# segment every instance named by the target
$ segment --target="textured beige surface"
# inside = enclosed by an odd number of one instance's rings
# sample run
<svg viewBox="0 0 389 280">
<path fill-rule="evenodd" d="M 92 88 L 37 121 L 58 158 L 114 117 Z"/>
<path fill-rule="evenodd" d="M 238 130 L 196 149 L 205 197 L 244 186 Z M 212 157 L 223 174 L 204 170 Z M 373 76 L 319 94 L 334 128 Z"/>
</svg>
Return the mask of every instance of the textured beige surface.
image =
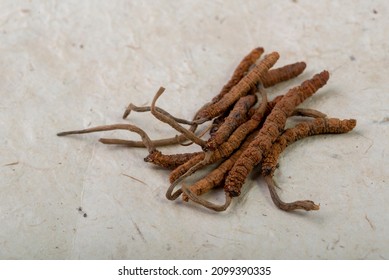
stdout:
<svg viewBox="0 0 389 280">
<path fill-rule="evenodd" d="M 1 0 L 0 9 L 0 259 L 111 259 L 229 258 L 302 259 L 389 259 L 389 218 L 388 214 L 389 184 L 388 166 L 389 112 L 389 22 L 387 1 L 83 1 L 25 1 Z M 304 60 L 309 66 L 301 78 L 270 91 L 270 98 L 324 68 L 332 73 L 328 85 L 303 105 L 326 112 L 329 116 L 358 119 L 358 125 L 352 133 L 339 136 L 324 136 L 304 140 L 290 147 L 283 155 L 276 176 L 282 190 L 280 194 L 285 200 L 310 199 L 321 204 L 320 212 L 287 214 L 274 207 L 263 181 L 250 177 L 245 186 L 244 194 L 224 213 L 214 213 L 178 202 L 167 201 L 164 196 L 168 184 L 166 171 L 154 168 L 141 161 L 147 151 L 104 146 L 96 141 L 101 136 L 137 139 L 133 134 L 112 132 L 75 137 L 59 138 L 55 135 L 57 131 L 121 122 L 122 111 L 130 101 L 142 105 L 149 104 L 155 91 L 162 85 L 168 89 L 158 104 L 175 115 L 190 119 L 196 109 L 218 92 L 242 57 L 255 46 L 263 46 L 269 52 L 275 50 L 280 52 L 281 58 L 277 65 Z M 129 121 L 143 126 L 154 138 L 173 134 L 172 128 L 159 123 L 147 114 L 132 114 Z M 143 183 L 122 174 L 141 179 Z"/>
</svg>

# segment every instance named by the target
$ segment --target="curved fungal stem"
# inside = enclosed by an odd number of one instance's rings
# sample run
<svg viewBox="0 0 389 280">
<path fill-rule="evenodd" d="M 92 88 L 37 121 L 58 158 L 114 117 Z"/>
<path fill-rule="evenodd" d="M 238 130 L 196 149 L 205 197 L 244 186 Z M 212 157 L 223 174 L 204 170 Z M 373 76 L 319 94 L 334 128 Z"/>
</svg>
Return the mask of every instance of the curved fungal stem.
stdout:
<svg viewBox="0 0 389 280">
<path fill-rule="evenodd" d="M 263 176 L 272 176 L 274 173 L 277 166 L 279 155 L 290 145 L 306 137 L 322 134 L 333 134 L 346 133 L 352 130 L 356 124 L 356 120 L 352 119 L 347 119 L 343 120 L 335 118 L 315 118 L 314 120 L 310 121 L 301 122 L 294 126 L 285 130 L 272 145 L 270 149 L 265 154 L 261 164 L 261 172 Z"/>
<path fill-rule="evenodd" d="M 198 162 L 189 168 L 184 174 L 180 176 L 172 182 L 167 191 L 166 194 L 167 199 L 171 200 L 175 200 L 182 192 L 182 188 L 179 189 L 173 193 L 174 188 L 181 182 L 186 178 L 188 177 L 204 166 L 208 164 L 212 155 L 212 152 L 207 152 L 205 153 L 204 154 L 204 159 Z"/>
<path fill-rule="evenodd" d="M 183 185 L 181 189 L 188 196 L 190 200 L 207 208 L 218 212 L 225 211 L 229 206 L 231 204 L 232 198 L 226 191 L 225 194 L 225 200 L 224 204 L 219 205 L 212 202 L 208 201 L 193 193 L 188 186 Z"/>
<path fill-rule="evenodd" d="M 192 141 L 202 147 L 204 147 L 206 143 L 207 142 L 203 140 L 196 136 L 196 134 L 189 130 L 181 126 L 180 124 L 170 117 L 160 112 L 156 109 L 156 102 L 161 95 L 162 95 L 166 88 L 160 87 L 153 99 L 151 106 L 151 112 L 156 118 L 165 123 L 166 123 L 175 129 L 183 134 L 184 134 L 187 139 Z"/>
<path fill-rule="evenodd" d="M 191 141 L 187 143 L 184 142 L 188 141 L 188 139 L 185 134 L 181 134 L 179 135 L 175 135 L 174 137 L 152 140 L 151 141 L 152 145 L 155 147 L 160 147 L 165 146 L 176 145 L 178 144 L 184 146 L 188 146 L 194 143 Z M 144 142 L 142 141 L 137 141 L 120 139 L 104 138 L 100 138 L 99 141 L 104 144 L 113 145 L 124 145 L 130 147 L 145 148 Z M 199 138 L 203 137 L 208 130 L 207 128 L 206 130 L 202 132 L 198 135 Z M 193 130 L 189 129 L 189 130 L 194 132 L 194 128 Z"/>
<path fill-rule="evenodd" d="M 248 175 L 255 166 L 262 161 L 264 154 L 271 148 L 272 144 L 280 135 L 284 129 L 287 118 L 292 114 L 295 108 L 306 99 L 314 94 L 319 89 L 325 85 L 329 78 L 329 74 L 326 70 L 321 73 L 314 75 L 312 79 L 305 81 L 301 85 L 291 89 L 281 99 L 275 106 L 266 119 L 256 138 L 251 142 L 249 148 L 247 148 L 236 162 L 226 178 L 225 189 L 229 192 L 231 196 L 239 196 L 243 185 Z"/>
<path fill-rule="evenodd" d="M 188 139 L 184 134 L 180 134 L 173 137 L 154 140 L 151 141 L 155 147 L 170 146 L 169 145 L 181 144 L 188 140 Z M 99 141 L 105 144 L 114 144 L 125 145 L 130 147 L 134 147 L 145 148 L 143 141 L 136 141 L 116 139 L 101 138 Z M 194 133 L 199 125 L 207 121 L 207 119 L 200 119 L 196 116 L 205 108 L 212 103 L 206 103 L 197 111 L 192 121 L 187 121 L 193 123 L 188 130 Z M 134 106 L 141 109 L 143 113 L 143 108 L 149 108 L 151 112 L 151 107 L 144 106 L 146 107 L 138 107 L 130 104 L 127 108 L 122 117 L 125 118 L 130 114 L 132 108 L 135 112 Z M 172 118 L 176 118 L 175 117 L 174 117 L 169 114 Z M 177 118 L 175 120 L 183 120 Z M 159 108 L 160 111 L 164 109 Z M 194 142 L 189 142 L 192 143 Z"/>
<path fill-rule="evenodd" d="M 213 126 L 211 125 L 213 124 L 210 125 L 203 130 L 205 131 L 203 131 L 197 135 L 199 136 L 197 137 L 201 138 L 209 131 L 211 130 Z M 191 141 L 186 143 L 182 142 L 178 143 L 179 144 L 182 146 L 189 146 L 193 144 L 195 142 Z M 180 137 L 177 134 L 176 138 Z"/>
<path fill-rule="evenodd" d="M 120 139 L 104 138 L 100 138 L 99 141 L 104 144 L 113 145 L 124 145 L 130 147 L 145 148 L 143 141 L 137 141 Z M 187 141 L 187 138 L 183 135 L 177 135 L 177 136 L 169 138 L 159 139 L 155 140 L 151 140 L 153 146 L 158 147 L 167 146 L 176 144 L 180 144 L 183 142 Z"/>
<path fill-rule="evenodd" d="M 145 131 L 134 125 L 128 124 L 115 124 L 111 125 L 106 125 L 94 127 L 86 129 L 69 131 L 65 131 L 63 132 L 57 133 L 57 136 L 63 136 L 77 134 L 83 134 L 97 132 L 105 131 L 118 130 L 128 130 L 132 132 L 136 133 L 141 136 L 143 144 L 147 148 L 150 153 L 155 150 L 155 148 L 151 140 Z"/>
<path fill-rule="evenodd" d="M 170 118 L 174 120 L 178 123 L 189 125 L 193 125 L 198 124 L 198 121 L 194 120 L 190 121 L 185 119 L 179 118 L 173 116 L 169 113 L 163 109 L 159 107 L 155 106 L 155 110 L 162 114 L 163 114 Z M 123 118 L 124 119 L 129 115 L 131 111 L 140 112 L 151 112 L 151 106 L 137 106 L 132 103 L 130 103 L 124 113 Z"/>
<path fill-rule="evenodd" d="M 285 202 L 281 200 L 276 191 L 277 186 L 272 177 L 273 176 L 267 176 L 266 175 L 265 180 L 268 186 L 269 191 L 272 199 L 275 205 L 280 209 L 284 211 L 292 211 L 300 209 L 307 211 L 315 210 L 319 210 L 321 206 L 316 204 L 312 201 L 308 200 L 301 200 L 288 203 Z"/>
</svg>

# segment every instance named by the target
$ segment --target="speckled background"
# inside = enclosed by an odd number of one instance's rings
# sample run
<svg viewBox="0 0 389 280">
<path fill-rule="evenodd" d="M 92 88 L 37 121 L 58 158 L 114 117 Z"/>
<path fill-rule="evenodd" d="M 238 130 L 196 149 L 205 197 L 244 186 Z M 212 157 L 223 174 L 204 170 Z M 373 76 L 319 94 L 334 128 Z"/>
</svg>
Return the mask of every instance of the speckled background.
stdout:
<svg viewBox="0 0 389 280">
<path fill-rule="evenodd" d="M 389 255 L 389 174 L 388 170 L 389 108 L 389 22 L 387 1 L 119 1 L 25 1 L 1 0 L 0 9 L 0 259 L 254 259 L 387 259 Z M 219 91 L 243 56 L 256 46 L 263 46 L 267 52 L 275 50 L 281 53 L 278 65 L 304 60 L 308 65 L 306 72 L 298 79 L 269 90 L 269 99 L 326 68 L 332 73 L 329 84 L 303 105 L 340 118 L 357 118 L 358 124 L 354 131 L 346 135 L 313 137 L 297 143 L 282 154 L 276 179 L 283 190 L 278 192 L 285 200 L 310 199 L 321 204 L 320 211 L 312 213 L 284 213 L 274 206 L 263 181 L 251 175 L 247 181 L 244 192 L 225 213 L 215 213 L 191 205 L 165 200 L 168 172 L 143 163 L 146 150 L 104 146 L 97 141 L 101 136 L 136 139 L 136 135 L 123 132 L 110 132 L 63 138 L 55 136 L 58 131 L 125 122 L 120 117 L 129 101 L 142 105 L 149 104 L 159 85 L 168 88 L 158 104 L 178 117 L 191 118 L 195 111 Z M 175 133 L 171 128 L 155 120 L 148 114 L 132 114 L 128 120 L 143 127 L 154 139 Z M 174 148 L 165 148 L 165 153 L 173 152 Z"/>
</svg>

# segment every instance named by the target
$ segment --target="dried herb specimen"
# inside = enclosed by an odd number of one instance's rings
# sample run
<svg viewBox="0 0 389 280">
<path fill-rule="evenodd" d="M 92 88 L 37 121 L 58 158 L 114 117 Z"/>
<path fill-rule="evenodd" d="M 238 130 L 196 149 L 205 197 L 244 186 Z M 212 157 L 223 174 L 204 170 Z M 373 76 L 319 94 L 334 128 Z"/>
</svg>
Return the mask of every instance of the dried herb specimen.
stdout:
<svg viewBox="0 0 389 280">
<path fill-rule="evenodd" d="M 75 134 L 82 134 L 89 133 L 106 131 L 115 130 L 128 130 L 136 133 L 140 135 L 142 139 L 143 146 L 147 147 L 149 154 L 144 160 L 147 162 L 151 162 L 159 166 L 164 168 L 173 169 L 189 160 L 191 157 L 195 156 L 201 152 L 180 154 L 174 155 L 164 155 L 160 151 L 156 149 L 146 132 L 139 128 L 134 125 L 128 124 L 115 124 L 111 125 L 99 126 L 91 128 L 80 130 L 67 131 L 61 132 L 56 135 L 63 136 Z"/>
<path fill-rule="evenodd" d="M 228 140 L 219 146 L 213 151 L 208 152 L 208 156 L 206 159 L 205 153 L 192 158 L 191 160 L 180 166 L 176 169 L 172 171 L 169 177 L 171 183 L 176 182 L 180 178 L 189 176 L 199 169 L 207 165 L 214 163 L 219 160 L 226 157 L 230 156 L 233 151 L 237 149 L 247 136 L 248 135 L 257 128 L 263 117 L 265 113 L 267 105 L 267 96 L 265 91 L 261 91 L 262 100 L 261 104 L 255 111 L 251 118 L 236 129 L 228 139 Z"/>
<path fill-rule="evenodd" d="M 162 95 L 165 90 L 162 86 L 160 88 L 155 95 L 152 102 L 151 107 L 151 111 L 154 116 L 161 121 L 168 124 L 178 131 L 182 133 L 187 139 L 192 141 L 202 147 L 205 147 L 206 142 L 198 137 L 191 131 L 181 126 L 178 122 L 173 119 L 168 115 L 166 115 L 160 111 L 156 110 L 156 106 L 155 105 L 158 98 Z"/>
<path fill-rule="evenodd" d="M 227 141 L 232 132 L 244 122 L 247 120 L 247 114 L 250 108 L 255 104 L 256 100 L 256 95 L 249 95 L 241 98 L 237 101 L 234 107 L 230 112 L 228 116 L 226 117 L 216 133 L 209 138 L 206 144 L 206 150 L 214 150 L 224 142 Z"/>
<path fill-rule="evenodd" d="M 356 120 L 352 119 L 341 120 L 336 118 L 317 118 L 312 121 L 302 122 L 298 124 L 292 128 L 286 129 L 278 139 L 273 143 L 272 148 L 268 150 L 261 164 L 262 175 L 266 176 L 273 175 L 277 165 L 278 158 L 285 148 L 291 144 L 297 141 L 306 137 L 315 135 L 324 134 L 335 134 L 346 133 L 352 130 L 356 125 Z"/>
<path fill-rule="evenodd" d="M 315 93 L 320 88 L 326 84 L 329 78 L 329 73 L 324 71 L 316 75 L 311 80 L 304 81 L 301 85 L 290 90 L 285 95 L 275 106 L 267 118 L 257 137 L 253 141 L 248 148 L 237 161 L 226 179 L 225 191 L 231 196 L 239 196 L 241 188 L 248 174 L 262 159 L 263 154 L 269 150 L 272 144 L 280 134 L 284 128 L 287 119 L 293 112 L 296 106 Z"/>
<path fill-rule="evenodd" d="M 276 51 L 268 55 L 245 76 L 227 93 L 223 97 L 221 100 L 208 106 L 203 110 L 199 114 L 197 118 L 210 120 L 220 115 L 239 99 L 241 97 L 247 94 L 248 91 L 256 86 L 257 83 L 261 81 L 265 73 L 275 64 L 279 57 L 279 55 Z"/>
<path fill-rule="evenodd" d="M 143 160 L 167 169 L 173 169 L 169 175 L 170 185 L 166 191 L 166 197 L 172 201 L 182 195 L 184 201 L 191 201 L 216 211 L 225 211 L 234 197 L 239 195 L 246 178 L 253 168 L 260 163 L 262 175 L 267 183 L 273 201 L 281 210 L 290 211 L 299 209 L 310 210 L 318 210 L 319 206 L 309 200 L 296 201 L 287 203 L 281 200 L 277 193 L 273 176 L 280 153 L 291 143 L 308 136 L 326 133 L 344 133 L 354 129 L 356 120 L 343 120 L 327 118 L 325 114 L 316 110 L 296 107 L 328 82 L 329 76 L 327 71 L 322 72 L 298 86 L 291 89 L 284 95 L 280 95 L 268 102 L 265 88 L 294 78 L 301 74 L 307 66 L 303 61 L 271 69 L 280 56 L 274 52 L 257 61 L 264 52 L 263 48 L 255 48 L 240 62 L 229 81 L 211 101 L 200 108 L 190 121 L 172 116 L 168 111 L 156 106 L 157 99 L 165 92 L 162 86 L 156 93 L 150 106 L 140 107 L 130 103 L 123 115 L 125 119 L 131 111 L 150 112 L 156 119 L 169 125 L 181 134 L 164 139 L 151 140 L 145 131 L 139 127 L 131 124 L 115 124 L 58 133 L 59 136 L 120 129 L 137 133 L 141 137 L 141 141 L 101 138 L 100 142 L 107 144 L 116 144 L 147 148 L 148 154 Z M 199 145 L 203 151 L 167 155 L 155 147 L 179 144 L 185 146 L 193 143 Z M 180 184 L 199 169 L 216 162 L 220 163 L 201 179 L 191 185 Z M 225 202 L 221 204 L 210 202 L 200 196 L 216 187 L 224 187 Z M 308 122 L 302 122 L 291 128 L 285 129 L 286 119 L 292 116 L 299 116 L 315 118 Z M 210 135 L 206 140 L 207 129 L 200 125 L 211 120 Z M 261 95 L 262 99 L 259 105 L 255 105 L 257 92 Z M 203 132 L 196 132 L 199 127 Z"/>
<path fill-rule="evenodd" d="M 126 109 L 123 115 L 123 119 L 127 118 L 131 111 L 140 112 L 149 112 L 152 110 L 151 106 L 137 106 L 132 103 L 130 103 Z M 154 107 L 157 112 L 166 116 L 172 119 L 178 123 L 182 124 L 193 125 L 197 123 L 194 121 L 190 121 L 180 118 L 175 117 L 163 109 L 159 107 L 156 106 Z"/>
<path fill-rule="evenodd" d="M 219 166 L 202 179 L 197 182 L 191 186 L 183 188 L 184 192 L 183 196 L 183 200 L 188 201 L 189 199 L 188 195 L 185 193 L 192 192 L 191 198 L 195 195 L 199 196 L 207 192 L 213 188 L 223 183 L 226 176 L 236 161 L 247 147 L 259 131 L 254 131 L 245 141 L 236 152 L 228 158 Z M 293 115 L 321 118 L 325 117 L 325 114 L 315 110 L 311 109 L 303 109 L 299 110 L 295 109 Z M 269 113 L 276 103 L 281 98 L 277 98 L 272 102 L 267 103 Z M 266 156 L 262 164 L 263 168 L 269 159 Z M 332 131 L 324 129 L 319 133 L 332 133 L 327 131 Z M 275 143 L 270 151 L 274 151 L 279 150 L 274 148 Z M 275 161 L 274 169 L 277 163 Z M 277 141 L 278 142 L 280 140 L 281 136 Z M 297 127 L 292 130 L 300 128 Z M 331 129 L 334 130 L 330 125 Z M 190 189 L 186 191 L 185 189 Z M 339 129 L 339 133 L 341 133 Z M 290 132 L 286 133 L 289 134 Z"/>
<path fill-rule="evenodd" d="M 265 88 L 273 86 L 276 84 L 289 80 L 296 77 L 302 73 L 305 69 L 306 67 L 306 63 L 304 62 L 298 62 L 296 63 L 291 64 L 278 68 L 269 70 L 264 76 L 261 81 L 262 84 Z"/>
<path fill-rule="evenodd" d="M 198 126 L 198 121 L 195 121 L 196 119 L 198 120 L 197 115 L 208 105 L 206 104 L 200 108 L 195 115 L 192 121 L 189 121 L 182 119 L 174 117 L 166 111 L 159 107 L 155 106 L 155 110 L 156 110 L 165 115 L 169 118 L 177 122 L 177 123 L 192 124 L 188 130 L 193 133 L 195 132 Z M 185 134 L 175 135 L 174 137 L 162 139 L 152 140 L 153 147 L 170 146 L 168 145 L 181 144 L 188 140 Z M 102 138 L 98 140 L 104 144 L 113 144 L 124 145 L 130 147 L 145 147 L 143 141 L 135 141 L 119 139 L 112 139 Z M 127 107 L 123 115 L 123 119 L 127 118 L 131 111 L 144 112 L 151 111 L 151 106 L 146 106 L 142 107 L 134 105 L 135 104 L 130 103 Z"/>
<path fill-rule="evenodd" d="M 314 210 L 319 210 L 319 206 L 310 200 L 298 201 L 287 203 L 283 202 L 279 197 L 276 191 L 276 185 L 273 179 L 273 175 L 276 168 L 279 156 L 286 147 L 295 142 L 306 137 L 321 134 L 335 134 L 346 133 L 352 130 L 356 124 L 356 120 L 352 119 L 347 120 L 343 120 L 332 118 L 317 118 L 310 122 L 303 122 L 298 124 L 294 127 L 286 130 L 277 140 L 272 146 L 272 147 L 265 156 L 261 166 L 262 174 L 265 178 L 273 201 L 278 208 L 285 211 L 292 211 L 298 209 L 302 209 L 307 211 Z"/>
<path fill-rule="evenodd" d="M 144 161 L 147 162 L 152 163 L 158 166 L 169 169 L 174 169 L 187 162 L 193 158 L 197 156 L 202 154 L 202 152 L 183 153 L 179 154 L 167 155 L 156 149 L 153 150 L 153 151 L 149 153 L 149 155 L 144 158 Z"/>
<path fill-rule="evenodd" d="M 221 164 L 206 176 L 189 187 L 183 186 L 184 193 L 182 198 L 184 201 L 188 201 L 189 197 L 199 200 L 194 196 L 199 196 L 218 186 L 219 186 L 223 183 L 226 176 L 236 161 L 254 138 L 258 134 L 258 130 L 249 135 L 247 138 L 238 150 L 237 150 Z"/>
<path fill-rule="evenodd" d="M 246 75 L 250 68 L 260 57 L 263 54 L 264 50 L 262 47 L 258 47 L 254 49 L 249 53 L 249 54 L 244 57 L 235 70 L 232 76 L 225 86 L 224 84 L 222 89 L 218 95 L 213 98 L 211 103 L 215 103 L 221 100 L 224 96 L 226 94 L 237 84 L 239 83 L 242 78 Z"/>
</svg>

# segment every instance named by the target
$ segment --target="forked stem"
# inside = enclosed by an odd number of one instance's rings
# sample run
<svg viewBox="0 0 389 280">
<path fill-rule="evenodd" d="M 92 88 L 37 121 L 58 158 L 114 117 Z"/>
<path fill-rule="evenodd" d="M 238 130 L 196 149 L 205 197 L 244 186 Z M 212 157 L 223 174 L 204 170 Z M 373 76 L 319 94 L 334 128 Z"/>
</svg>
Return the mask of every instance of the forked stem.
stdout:
<svg viewBox="0 0 389 280">
<path fill-rule="evenodd" d="M 126 109 L 123 115 L 123 119 L 127 118 L 131 111 L 140 112 L 150 112 L 151 110 L 151 106 L 137 106 L 131 103 L 130 103 Z M 199 124 L 198 123 L 197 121 L 191 121 L 179 118 L 173 116 L 162 108 L 156 106 L 155 109 L 160 113 L 165 115 L 179 123 L 189 125 Z"/>
<path fill-rule="evenodd" d="M 132 132 L 136 133 L 141 136 L 143 144 L 147 148 L 150 153 L 155 150 L 153 143 L 145 131 L 144 131 L 138 127 L 130 124 L 115 124 L 111 125 L 106 125 L 94 127 L 86 129 L 69 131 L 65 131 L 63 132 L 57 133 L 57 136 L 63 136 L 77 134 L 81 134 L 97 132 L 105 131 L 118 130 L 128 130 Z"/>
<path fill-rule="evenodd" d="M 162 95 L 166 88 L 160 87 L 153 99 L 151 106 L 151 113 L 158 119 L 163 122 L 168 124 L 175 129 L 183 134 L 184 134 L 187 139 L 192 141 L 202 147 L 204 147 L 206 143 L 207 142 L 203 140 L 196 136 L 196 134 L 189 130 L 183 127 L 176 121 L 172 118 L 160 112 L 156 109 L 156 102 L 161 95 Z"/>
</svg>

